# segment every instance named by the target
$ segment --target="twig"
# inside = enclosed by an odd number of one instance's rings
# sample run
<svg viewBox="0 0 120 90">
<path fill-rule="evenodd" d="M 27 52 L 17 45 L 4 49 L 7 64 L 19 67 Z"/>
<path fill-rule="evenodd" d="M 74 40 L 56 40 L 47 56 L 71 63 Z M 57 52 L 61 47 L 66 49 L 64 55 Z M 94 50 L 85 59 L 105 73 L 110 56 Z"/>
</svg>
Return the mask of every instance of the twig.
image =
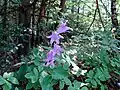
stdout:
<svg viewBox="0 0 120 90">
<path fill-rule="evenodd" d="M 98 0 L 96 0 L 96 7 L 93 20 L 90 25 L 87 31 L 85 32 L 88 32 L 89 31 L 91 27 L 94 22 L 96 15 L 97 9 L 98 11 L 100 20 L 102 24 L 102 25 L 104 29 L 104 24 L 102 20 L 99 7 Z"/>
<path fill-rule="evenodd" d="M 82 0 L 80 1 L 86 5 L 86 6 L 92 10 L 95 10 L 93 9 L 83 1 Z"/>
<path fill-rule="evenodd" d="M 28 62 L 21 62 L 13 65 L 12 67 L 18 67 L 24 64 L 30 65 L 34 63 L 34 61 L 30 61 Z M 39 61 L 40 63 L 44 63 L 44 61 Z"/>
<path fill-rule="evenodd" d="M 104 27 L 105 29 L 104 24 L 101 17 L 99 6 L 98 7 L 98 11 L 100 20 L 103 27 L 103 29 Z"/>
<path fill-rule="evenodd" d="M 13 67 L 17 67 L 22 65 L 26 63 L 27 62 L 21 62 L 19 63 L 18 63 L 14 65 L 13 66 Z M 33 61 L 31 61 L 27 63 L 28 65 L 33 64 Z"/>
<path fill-rule="evenodd" d="M 102 1 L 103 0 L 100 0 L 104 7 L 109 16 L 111 17 L 111 15 L 109 11 L 108 11 L 106 6 L 105 5 Z"/>
<path fill-rule="evenodd" d="M 88 32 L 89 31 L 91 27 L 94 22 L 96 15 L 97 9 L 96 7 L 95 11 L 93 20 L 90 25 L 87 31 L 85 32 Z"/>
</svg>

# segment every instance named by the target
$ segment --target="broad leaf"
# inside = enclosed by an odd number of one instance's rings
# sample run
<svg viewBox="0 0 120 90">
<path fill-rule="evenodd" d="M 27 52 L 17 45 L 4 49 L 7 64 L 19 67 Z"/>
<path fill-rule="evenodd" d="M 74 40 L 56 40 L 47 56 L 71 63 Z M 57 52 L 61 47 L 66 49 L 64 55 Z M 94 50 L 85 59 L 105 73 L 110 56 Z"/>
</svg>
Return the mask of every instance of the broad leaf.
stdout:
<svg viewBox="0 0 120 90">
<path fill-rule="evenodd" d="M 47 76 L 43 78 L 42 83 L 39 81 L 41 84 L 42 88 L 47 88 L 50 84 L 52 80 L 52 76 L 51 75 L 47 75 Z"/>
<path fill-rule="evenodd" d="M 10 87 L 6 84 L 4 85 L 3 86 L 3 90 L 10 90 L 12 88 L 8 88 Z"/>
<path fill-rule="evenodd" d="M 62 90 L 64 87 L 65 83 L 62 81 L 60 81 L 60 85 L 59 86 L 60 90 Z"/>
<path fill-rule="evenodd" d="M 90 70 L 87 75 L 87 76 L 91 78 L 95 75 L 94 74 L 93 70 Z"/>
<path fill-rule="evenodd" d="M 93 79 L 92 78 L 91 83 L 96 89 L 97 85 L 97 82 Z"/>
<path fill-rule="evenodd" d="M 35 67 L 33 70 L 33 71 L 36 78 L 38 78 L 38 71 Z"/>
<path fill-rule="evenodd" d="M 7 80 L 14 84 L 19 84 L 18 80 L 14 77 L 9 77 Z"/>
<path fill-rule="evenodd" d="M 7 81 L 5 81 L 6 85 L 5 83 L 5 88 L 10 88 L 9 89 L 10 90 L 12 88 L 12 84 Z M 6 89 L 6 90 L 7 90 L 7 89 Z"/>
<path fill-rule="evenodd" d="M 78 82 L 76 79 L 73 83 L 75 89 L 79 90 L 80 88 L 81 82 Z"/>
<path fill-rule="evenodd" d="M 38 66 L 38 71 L 40 72 L 44 69 L 43 66 L 39 65 L 41 66 Z"/>
<path fill-rule="evenodd" d="M 82 87 L 81 90 L 88 90 L 88 88 L 86 87 Z"/>
<path fill-rule="evenodd" d="M 69 85 L 68 90 L 75 90 L 75 88 L 71 86 L 70 87 Z"/>
<path fill-rule="evenodd" d="M 24 76 L 29 79 L 33 77 L 34 76 L 33 72 L 29 72 L 31 73 L 28 73 Z"/>
<path fill-rule="evenodd" d="M 0 85 L 1 85 L 5 84 L 5 80 L 0 74 Z"/>
<path fill-rule="evenodd" d="M 19 90 L 16 86 L 15 90 Z"/>
<path fill-rule="evenodd" d="M 66 85 L 71 85 L 71 81 L 67 78 L 65 76 L 64 81 Z"/>
<path fill-rule="evenodd" d="M 26 89 L 30 89 L 34 86 L 33 85 L 31 82 L 30 80 L 26 86 Z"/>
<path fill-rule="evenodd" d="M 67 72 L 62 66 L 60 66 L 56 67 L 53 71 L 54 72 L 64 76 L 69 76 L 68 70 Z"/>
</svg>

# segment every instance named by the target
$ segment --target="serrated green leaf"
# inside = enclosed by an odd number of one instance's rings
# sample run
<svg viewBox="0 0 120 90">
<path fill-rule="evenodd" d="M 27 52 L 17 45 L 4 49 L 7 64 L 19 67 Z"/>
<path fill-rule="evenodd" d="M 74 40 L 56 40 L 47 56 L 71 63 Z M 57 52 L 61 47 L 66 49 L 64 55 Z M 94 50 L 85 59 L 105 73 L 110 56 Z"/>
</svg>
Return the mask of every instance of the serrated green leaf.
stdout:
<svg viewBox="0 0 120 90">
<path fill-rule="evenodd" d="M 120 63 L 116 62 L 115 63 L 118 68 L 120 65 Z"/>
<path fill-rule="evenodd" d="M 103 74 L 99 76 L 99 79 L 102 81 L 106 81 L 105 76 Z"/>
<path fill-rule="evenodd" d="M 37 82 L 38 78 L 39 77 L 33 76 L 31 78 L 31 82 L 33 83 Z"/>
<path fill-rule="evenodd" d="M 105 90 L 105 87 L 102 85 L 101 84 L 100 90 Z"/>
<path fill-rule="evenodd" d="M 21 66 L 17 73 L 18 75 L 17 74 L 17 79 L 21 81 L 24 80 L 25 80 L 25 75 L 27 71 L 28 68 L 29 67 L 25 64 Z"/>
<path fill-rule="evenodd" d="M 12 84 L 7 81 L 5 81 L 6 85 L 8 86 L 9 90 L 12 88 Z"/>
<path fill-rule="evenodd" d="M 52 74 L 52 78 L 55 79 L 63 79 L 64 77 L 64 76 L 54 72 Z"/>
<path fill-rule="evenodd" d="M 108 80 L 110 77 L 109 72 L 107 68 L 103 68 L 104 73 L 103 71 L 105 78 L 106 76 L 106 80 Z"/>
<path fill-rule="evenodd" d="M 63 66 L 64 69 L 67 70 L 68 70 L 69 66 L 68 62 L 67 64 L 66 62 Z"/>
<path fill-rule="evenodd" d="M 113 71 L 117 74 L 120 75 L 120 74 L 119 70 Z"/>
<path fill-rule="evenodd" d="M 30 80 L 26 86 L 26 89 L 30 89 L 34 86 L 33 85 L 31 82 Z"/>
<path fill-rule="evenodd" d="M 43 66 L 39 65 L 41 66 L 38 66 L 38 71 L 40 72 L 44 69 Z"/>
<path fill-rule="evenodd" d="M 19 84 L 18 80 L 14 77 L 9 77 L 7 80 L 14 84 L 18 84 L 17 85 Z"/>
<path fill-rule="evenodd" d="M 3 90 L 10 90 L 12 88 L 8 88 L 10 87 L 6 84 L 2 86 L 3 88 Z"/>
<path fill-rule="evenodd" d="M 112 66 L 115 67 L 116 65 L 114 61 L 112 60 L 110 61 Z"/>
<path fill-rule="evenodd" d="M 49 90 L 53 90 L 53 87 L 51 86 L 50 85 Z"/>
<path fill-rule="evenodd" d="M 88 83 L 91 82 L 92 78 L 89 78 L 84 81 Z"/>
<path fill-rule="evenodd" d="M 97 85 L 97 84 L 95 80 L 93 79 L 92 78 L 91 83 L 96 89 Z"/>
<path fill-rule="evenodd" d="M 59 86 L 60 90 L 62 90 L 64 87 L 65 83 L 62 81 L 60 81 L 60 85 Z"/>
<path fill-rule="evenodd" d="M 101 73 L 99 77 L 100 80 L 102 81 L 106 81 L 107 80 L 105 74 L 103 73 L 105 73 L 109 75 L 107 72 L 106 73 L 102 67 L 101 67 L 98 69 L 102 72 Z M 109 76 L 108 75 L 108 77 L 109 77 Z"/>
<path fill-rule="evenodd" d="M 29 72 L 31 73 L 28 73 L 24 76 L 29 79 L 33 77 L 34 76 L 33 72 Z"/>
<path fill-rule="evenodd" d="M 47 75 L 47 76 L 43 78 L 42 82 L 38 81 L 41 83 L 42 88 L 44 88 L 49 87 L 47 86 L 51 83 L 52 79 L 52 76 L 51 75 Z"/>
<path fill-rule="evenodd" d="M 0 85 L 1 85 L 5 84 L 5 80 L 0 74 Z"/>
<path fill-rule="evenodd" d="M 75 90 L 75 88 L 71 86 L 70 87 L 69 85 L 68 90 Z"/>
<path fill-rule="evenodd" d="M 90 70 L 87 75 L 87 76 L 92 78 L 94 75 L 94 74 L 93 70 Z"/>
<path fill-rule="evenodd" d="M 27 70 L 27 72 L 30 72 L 34 69 L 35 65 L 30 65 Z"/>
<path fill-rule="evenodd" d="M 80 89 L 81 82 L 78 82 L 76 79 L 73 83 L 74 88 L 78 90 Z"/>
<path fill-rule="evenodd" d="M 34 83 L 38 81 L 38 72 L 37 68 L 34 68 L 32 72 L 31 70 L 31 72 L 26 74 L 25 77 L 32 80 L 30 81 L 33 83 Z"/>
<path fill-rule="evenodd" d="M 71 81 L 67 78 L 65 76 L 64 81 L 66 85 L 71 85 Z"/>
<path fill-rule="evenodd" d="M 35 67 L 33 70 L 33 71 L 36 78 L 38 78 L 38 71 Z"/>
<path fill-rule="evenodd" d="M 33 88 L 36 90 L 40 87 L 40 84 L 38 80 L 37 83 L 36 81 L 33 85 Z"/>
<path fill-rule="evenodd" d="M 39 55 L 39 49 L 37 48 L 33 48 L 33 54 L 36 55 L 34 56 Z"/>
<path fill-rule="evenodd" d="M 82 87 L 81 90 L 88 90 L 88 88 L 86 87 Z"/>
<path fill-rule="evenodd" d="M 34 61 L 34 64 L 37 66 L 41 65 L 40 64 L 40 58 L 38 57 L 36 57 Z"/>
<path fill-rule="evenodd" d="M 19 90 L 16 86 L 15 90 Z"/>
<path fill-rule="evenodd" d="M 68 70 L 67 72 L 62 66 L 60 66 L 56 67 L 53 71 L 54 72 L 64 76 L 69 76 Z"/>
<path fill-rule="evenodd" d="M 99 69 L 101 68 L 97 68 L 96 71 L 94 78 L 97 79 L 95 78 L 99 78 L 100 75 L 103 74 L 101 70 Z"/>
<path fill-rule="evenodd" d="M 101 80 L 95 79 L 98 84 L 101 85 L 102 85 L 100 81 Z"/>
</svg>

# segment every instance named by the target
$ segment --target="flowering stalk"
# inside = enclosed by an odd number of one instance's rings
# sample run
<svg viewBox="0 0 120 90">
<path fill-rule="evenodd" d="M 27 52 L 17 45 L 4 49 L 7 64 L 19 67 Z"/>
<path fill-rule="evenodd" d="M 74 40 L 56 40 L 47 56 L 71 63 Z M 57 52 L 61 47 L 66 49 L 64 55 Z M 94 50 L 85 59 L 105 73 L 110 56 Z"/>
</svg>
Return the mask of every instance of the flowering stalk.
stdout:
<svg viewBox="0 0 120 90">
<path fill-rule="evenodd" d="M 60 55 L 63 50 L 59 44 L 60 44 L 60 39 L 63 38 L 61 39 L 65 38 L 59 34 L 64 33 L 71 29 L 70 27 L 66 26 L 66 22 L 62 22 L 59 26 L 57 30 L 58 31 L 51 32 L 53 33 L 49 36 L 46 37 L 49 38 L 50 38 L 50 44 L 53 45 L 52 51 L 51 49 L 47 54 L 47 57 L 45 61 L 47 63 L 44 65 L 48 66 L 50 65 L 54 66 L 55 56 L 57 55 L 61 56 Z"/>
</svg>

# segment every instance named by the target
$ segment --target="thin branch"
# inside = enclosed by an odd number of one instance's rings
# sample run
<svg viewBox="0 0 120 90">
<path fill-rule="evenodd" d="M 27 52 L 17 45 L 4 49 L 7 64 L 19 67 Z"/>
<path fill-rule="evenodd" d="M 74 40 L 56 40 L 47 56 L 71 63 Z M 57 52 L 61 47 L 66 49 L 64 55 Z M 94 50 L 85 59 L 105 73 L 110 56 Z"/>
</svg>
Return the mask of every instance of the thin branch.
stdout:
<svg viewBox="0 0 120 90">
<path fill-rule="evenodd" d="M 102 17 L 101 16 L 99 6 L 98 7 L 98 11 L 100 20 L 103 27 L 103 29 L 104 27 L 105 29 L 104 24 L 102 20 Z"/>
<path fill-rule="evenodd" d="M 89 31 L 91 27 L 94 22 L 96 15 L 97 11 L 97 7 L 95 10 L 95 11 L 93 20 L 90 25 L 87 31 L 85 32 L 88 32 Z"/>
<path fill-rule="evenodd" d="M 92 10 L 95 10 L 93 9 L 83 1 L 81 0 L 81 2 L 83 2 L 86 6 Z"/>
<path fill-rule="evenodd" d="M 111 15 L 109 11 L 108 11 L 106 6 L 105 5 L 102 1 L 103 0 L 100 0 L 104 7 L 104 8 L 108 14 L 110 17 Z"/>
<path fill-rule="evenodd" d="M 89 31 L 91 27 L 94 22 L 96 15 L 98 9 L 98 11 L 99 17 L 103 27 L 104 29 L 104 24 L 102 20 L 102 18 L 100 12 L 98 1 L 99 0 L 96 0 L 96 10 L 95 11 L 93 20 L 90 25 L 87 31 L 88 32 Z"/>
<path fill-rule="evenodd" d="M 25 63 L 27 62 L 21 62 L 13 65 L 12 67 L 20 67 L 20 66 L 25 64 L 30 65 L 34 63 L 34 61 L 28 61 L 30 62 Z M 39 61 L 40 63 L 44 63 L 44 61 Z"/>
<path fill-rule="evenodd" d="M 12 66 L 13 67 L 17 67 L 22 65 L 26 63 L 27 62 L 22 62 L 18 63 Z M 31 61 L 27 63 L 28 65 L 33 64 L 33 61 Z"/>
</svg>

